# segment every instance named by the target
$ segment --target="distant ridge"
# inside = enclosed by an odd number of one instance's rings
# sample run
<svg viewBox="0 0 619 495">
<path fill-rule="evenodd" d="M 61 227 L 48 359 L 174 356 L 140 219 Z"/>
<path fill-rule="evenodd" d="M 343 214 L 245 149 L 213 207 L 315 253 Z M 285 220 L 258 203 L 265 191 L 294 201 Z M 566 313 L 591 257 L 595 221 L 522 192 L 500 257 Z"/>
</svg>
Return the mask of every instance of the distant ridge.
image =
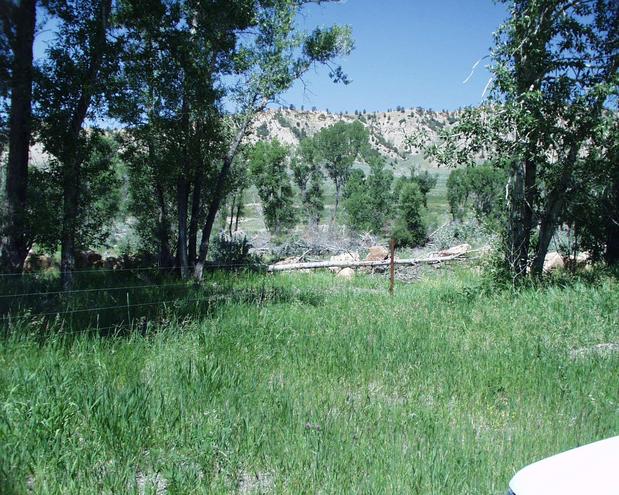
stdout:
<svg viewBox="0 0 619 495">
<path fill-rule="evenodd" d="M 258 116 L 253 126 L 251 140 L 269 140 L 276 138 L 283 143 L 296 146 L 303 137 L 312 136 L 323 128 L 340 121 L 351 122 L 358 120 L 364 124 L 370 132 L 370 140 L 373 147 L 384 155 L 390 158 L 404 158 L 408 155 L 420 151 L 408 146 L 406 142 L 407 138 L 417 132 L 424 131 L 431 137 L 436 137 L 439 131 L 455 122 L 460 111 L 435 111 L 419 108 L 401 109 L 381 112 L 332 113 L 318 110 L 280 109 L 267 109 Z"/>
</svg>

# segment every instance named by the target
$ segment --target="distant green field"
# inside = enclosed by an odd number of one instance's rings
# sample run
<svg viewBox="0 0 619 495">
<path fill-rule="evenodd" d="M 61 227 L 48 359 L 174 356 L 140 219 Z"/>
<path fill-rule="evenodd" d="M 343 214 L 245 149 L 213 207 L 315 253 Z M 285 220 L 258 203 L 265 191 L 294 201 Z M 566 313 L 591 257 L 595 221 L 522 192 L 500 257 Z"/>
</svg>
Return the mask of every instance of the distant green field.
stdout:
<svg viewBox="0 0 619 495">
<path fill-rule="evenodd" d="M 504 494 L 510 477 L 524 465 L 557 452 L 619 433 L 619 354 L 595 354 L 590 346 L 619 340 L 619 285 L 608 278 L 595 286 L 581 285 L 508 291 L 483 291 L 478 276 L 465 271 L 435 275 L 414 285 L 397 285 L 394 297 L 387 296 L 384 277 L 361 276 L 345 283 L 328 273 L 269 276 L 212 276 L 206 285 L 262 289 L 259 301 L 236 300 L 213 307 L 208 317 L 165 323 L 147 333 L 113 338 L 27 335 L 0 338 L 0 494 L 42 494 L 335 493 Z"/>
</svg>

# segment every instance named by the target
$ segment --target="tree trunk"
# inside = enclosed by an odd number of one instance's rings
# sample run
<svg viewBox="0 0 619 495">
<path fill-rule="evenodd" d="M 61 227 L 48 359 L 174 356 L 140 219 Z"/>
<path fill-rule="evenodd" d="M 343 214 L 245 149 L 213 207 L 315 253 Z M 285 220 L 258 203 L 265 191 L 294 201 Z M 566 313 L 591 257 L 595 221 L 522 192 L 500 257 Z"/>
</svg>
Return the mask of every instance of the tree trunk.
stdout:
<svg viewBox="0 0 619 495">
<path fill-rule="evenodd" d="M 185 279 L 188 277 L 188 246 L 187 239 L 188 197 L 188 187 L 185 175 L 186 170 L 182 170 L 177 181 L 177 198 L 178 220 L 177 257 L 182 278 Z"/>
<path fill-rule="evenodd" d="M 314 269 L 329 268 L 365 268 L 389 266 L 392 260 L 388 259 L 387 260 L 371 261 L 332 261 L 304 262 L 285 264 L 272 264 L 267 267 L 267 272 L 275 272 Z M 415 265 L 424 263 L 433 264 L 437 264 L 458 259 L 463 259 L 466 253 L 447 256 L 431 256 L 426 258 L 404 259 L 394 259 L 394 265 Z"/>
<path fill-rule="evenodd" d="M 197 243 L 198 225 L 201 208 L 201 200 L 203 184 L 203 178 L 204 170 L 202 165 L 196 168 L 192 194 L 191 217 L 189 227 L 188 251 L 189 265 L 191 269 L 195 268 L 195 266 L 197 255 Z"/>
<path fill-rule="evenodd" d="M 158 242 L 159 251 L 158 256 L 158 263 L 159 267 L 169 268 L 173 262 L 169 244 L 170 238 L 170 225 L 161 174 L 158 168 L 158 164 L 156 160 L 156 156 L 153 131 L 151 126 L 148 136 L 148 149 L 150 165 L 153 171 L 152 178 L 154 185 L 158 210 L 158 216 L 155 234 Z M 149 114 L 149 120 L 152 126 L 153 119 L 154 121 L 152 108 Z"/>
<path fill-rule="evenodd" d="M 335 202 L 333 214 L 332 219 L 332 224 L 335 224 L 337 216 L 337 212 L 339 203 L 341 184 L 337 179 L 335 182 L 336 191 L 335 196 Z"/>
<path fill-rule="evenodd" d="M 549 193 L 541 219 L 538 244 L 534 258 L 531 265 L 531 273 L 535 278 L 542 275 L 545 258 L 551 241 L 555 233 L 559 222 L 559 218 L 565 204 L 574 167 L 577 160 L 580 149 L 580 140 L 578 137 L 570 147 L 558 180 L 554 188 Z"/>
<path fill-rule="evenodd" d="M 168 217 L 163 188 L 160 179 L 159 174 L 156 174 L 155 180 L 156 182 L 155 186 L 159 211 L 157 226 L 157 237 L 159 245 L 159 252 L 158 261 L 159 267 L 169 268 L 172 263 L 172 257 L 169 244 L 170 234 L 170 225 Z"/>
<path fill-rule="evenodd" d="M 237 207 L 235 222 L 235 227 L 233 231 L 238 232 L 240 214 L 241 214 L 243 202 L 243 192 L 242 190 L 239 194 L 239 201 Z"/>
<path fill-rule="evenodd" d="M 245 136 L 253 118 L 257 112 L 261 111 L 269 101 L 264 98 L 261 103 L 255 107 L 250 116 L 244 120 L 240 127 L 223 160 L 222 167 L 217 177 L 210 205 L 202 232 L 202 236 L 199 249 L 198 258 L 194 272 L 195 279 L 201 280 L 203 275 L 203 268 L 208 252 L 210 237 L 217 213 L 224 197 L 226 181 L 234 159 Z"/>
<path fill-rule="evenodd" d="M 229 234 L 231 238 L 232 235 L 232 230 L 233 226 L 236 197 L 236 195 L 232 195 L 232 202 L 230 208 L 230 218 L 228 228 Z"/>
<path fill-rule="evenodd" d="M 507 191 L 508 215 L 508 235 L 506 241 L 506 262 L 514 280 L 525 275 L 527 269 L 530 232 L 526 229 L 524 217 L 525 217 L 524 205 L 525 201 L 525 163 L 517 162 L 513 166 L 511 175 Z"/>
<path fill-rule="evenodd" d="M 202 236 L 199 248 L 198 257 L 194 271 L 194 277 L 199 280 L 202 280 L 204 263 L 208 252 L 210 237 L 217 213 L 222 199 L 224 195 L 225 183 L 233 159 L 226 156 L 223 161 L 222 167 L 218 175 L 212 199 L 208 211 L 204 226 L 202 230 Z"/>
<path fill-rule="evenodd" d="M 28 251 L 28 240 L 26 234 L 26 220 L 29 148 L 31 136 L 31 113 L 33 69 L 33 47 L 36 19 L 36 0 L 23 0 L 15 6 L 7 7 L 10 11 L 6 13 L 5 24 L 11 16 L 14 21 L 15 33 L 10 43 L 14 58 L 12 72 L 9 123 L 9 151 L 6 180 L 6 191 L 2 238 L 0 242 L 0 261 L 3 270 L 20 273 Z"/>
<path fill-rule="evenodd" d="M 184 159 L 180 169 L 177 181 L 177 202 L 178 224 L 177 255 L 178 262 L 182 279 L 186 279 L 189 275 L 188 256 L 188 225 L 189 185 L 189 163 L 191 159 L 190 146 L 192 136 L 188 102 L 186 95 L 183 99 L 182 112 L 182 125 L 184 133 Z"/>
<path fill-rule="evenodd" d="M 75 267 L 75 251 L 79 206 L 80 171 L 83 158 L 80 140 L 83 123 L 86 117 L 92 98 L 95 84 L 98 77 L 106 42 L 106 37 L 108 22 L 111 11 L 111 0 L 103 0 L 100 5 L 100 17 L 97 22 L 94 37 L 89 47 L 89 65 L 80 90 L 81 91 L 70 122 L 66 137 L 66 152 L 63 157 L 63 221 L 61 243 L 61 283 L 63 290 L 70 290 L 74 284 L 73 273 Z"/>
<path fill-rule="evenodd" d="M 619 264 L 619 173 L 616 173 L 613 183 L 613 187 L 611 195 L 611 199 L 613 207 L 611 208 L 607 218 L 607 237 L 605 257 L 608 265 L 615 265 Z M 616 162 L 615 167 L 619 166 Z"/>
</svg>

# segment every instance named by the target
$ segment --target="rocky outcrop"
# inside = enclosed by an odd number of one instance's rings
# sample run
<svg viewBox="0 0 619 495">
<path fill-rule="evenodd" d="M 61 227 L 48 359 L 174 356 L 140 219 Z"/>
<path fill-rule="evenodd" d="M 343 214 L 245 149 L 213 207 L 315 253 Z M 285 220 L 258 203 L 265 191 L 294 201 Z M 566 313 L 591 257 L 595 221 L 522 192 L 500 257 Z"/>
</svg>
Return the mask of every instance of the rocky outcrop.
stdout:
<svg viewBox="0 0 619 495">
<path fill-rule="evenodd" d="M 559 269 L 563 269 L 565 265 L 563 258 L 558 252 L 548 252 L 545 257 L 543 268 L 543 272 L 548 273 Z"/>
<path fill-rule="evenodd" d="M 417 149 L 411 148 L 407 138 L 420 131 L 434 139 L 442 129 L 453 124 L 457 119 L 458 112 L 436 112 L 420 108 L 410 109 L 401 108 L 395 111 L 346 113 L 338 114 L 316 110 L 269 109 L 258 115 L 253 126 L 250 141 L 278 139 L 282 143 L 295 146 L 306 136 L 312 136 L 322 129 L 340 121 L 349 123 L 358 120 L 368 129 L 370 136 L 370 145 L 384 155 L 393 158 L 403 157 L 410 153 L 419 153 Z"/>
</svg>

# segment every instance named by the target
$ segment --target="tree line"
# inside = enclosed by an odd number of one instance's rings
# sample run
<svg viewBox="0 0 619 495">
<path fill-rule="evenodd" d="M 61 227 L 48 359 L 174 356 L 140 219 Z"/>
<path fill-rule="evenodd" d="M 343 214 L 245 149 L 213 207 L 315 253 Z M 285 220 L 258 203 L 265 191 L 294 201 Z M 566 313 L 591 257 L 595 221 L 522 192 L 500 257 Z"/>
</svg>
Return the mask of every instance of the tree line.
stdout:
<svg viewBox="0 0 619 495">
<path fill-rule="evenodd" d="M 115 198 L 117 175 L 114 160 L 120 155 L 130 179 L 129 209 L 137 215 L 142 233 L 153 241 L 161 267 L 175 265 L 183 277 L 201 277 L 215 218 L 233 180 L 233 165 L 250 130 L 254 117 L 316 64 L 327 64 L 334 82 L 349 82 L 335 60 L 354 48 L 349 27 L 333 26 L 302 33 L 294 22 L 301 8 L 312 0 L 218 0 L 203 2 L 196 0 L 3 0 L 0 4 L 0 102 L 0 154 L 7 157 L 1 224 L 0 261 L 1 271 L 20 272 L 29 250 L 36 243 L 61 249 L 61 285 L 66 289 L 72 286 L 77 253 L 103 234 L 101 227 L 123 197 Z M 53 35 L 42 56 L 34 58 L 35 37 L 41 25 L 51 26 Z M 30 161 L 31 144 L 40 144 L 47 159 L 43 167 L 33 167 Z M 123 128 L 114 140 L 101 129 L 106 121 Z"/>
<path fill-rule="evenodd" d="M 510 13 L 508 20 L 497 30 L 489 67 L 492 77 L 488 84 L 488 94 L 481 106 L 464 109 L 455 125 L 440 132 L 438 142 L 430 142 L 422 135 L 412 137 L 411 142 L 422 147 L 428 156 L 447 166 L 472 168 L 452 175 L 450 197 L 451 212 L 457 217 L 467 197 L 475 202 L 475 210 L 482 214 L 488 207 L 496 212 L 501 239 L 502 271 L 515 281 L 530 275 L 540 276 L 550 243 L 560 226 L 568 224 L 576 231 L 581 248 L 589 250 L 594 258 L 605 258 L 610 265 L 619 262 L 619 123 L 617 103 L 619 94 L 619 4 L 612 0 L 503 0 Z M 503 183 L 499 192 L 495 189 L 497 177 Z"/>
<path fill-rule="evenodd" d="M 235 208 L 240 206 L 235 200 L 251 182 L 256 186 L 263 210 L 264 221 L 268 231 L 277 238 L 288 232 L 303 220 L 309 228 L 317 228 L 325 212 L 324 185 L 327 178 L 333 183 L 335 191 L 334 205 L 328 222 L 332 225 L 337 221 L 345 224 L 353 231 L 371 232 L 377 235 L 393 237 L 400 246 L 418 246 L 426 242 L 426 218 L 427 194 L 436 186 L 437 177 L 427 171 L 422 172 L 412 169 L 410 175 L 396 178 L 384 156 L 370 147 L 369 130 L 358 120 L 351 123 L 339 122 L 322 129 L 313 136 L 302 139 L 296 149 L 286 146 L 275 139 L 248 146 L 240 156 L 239 175 L 246 171 L 246 178 L 238 182 L 238 189 L 232 195 L 229 230 L 231 234 Z M 295 189 L 299 191 L 300 215 L 295 204 Z M 363 170 L 362 165 L 369 169 L 368 174 Z M 338 217 L 343 206 L 343 214 Z"/>
</svg>

